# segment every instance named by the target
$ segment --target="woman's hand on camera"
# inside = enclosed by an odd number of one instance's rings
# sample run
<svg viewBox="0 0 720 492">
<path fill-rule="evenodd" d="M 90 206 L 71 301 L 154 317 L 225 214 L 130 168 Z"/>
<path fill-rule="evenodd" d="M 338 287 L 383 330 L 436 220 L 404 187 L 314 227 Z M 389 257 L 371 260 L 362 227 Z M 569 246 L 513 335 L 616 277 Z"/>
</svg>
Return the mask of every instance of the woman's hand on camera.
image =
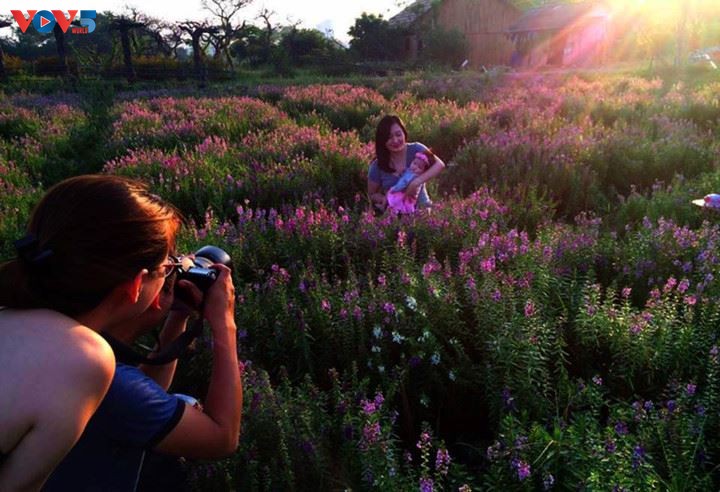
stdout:
<svg viewBox="0 0 720 492">
<path fill-rule="evenodd" d="M 235 326 L 234 316 L 235 296 L 235 290 L 232 280 L 231 271 L 227 266 L 220 264 L 215 264 L 211 267 L 218 272 L 218 277 L 207 291 L 205 299 L 204 316 L 210 324 L 212 329 L 220 329 L 224 327 Z"/>
<path fill-rule="evenodd" d="M 173 291 L 174 296 L 172 305 L 170 309 L 171 311 L 187 315 L 199 311 L 203 300 L 203 293 L 195 284 L 187 280 L 177 280 L 174 285 Z"/>
</svg>

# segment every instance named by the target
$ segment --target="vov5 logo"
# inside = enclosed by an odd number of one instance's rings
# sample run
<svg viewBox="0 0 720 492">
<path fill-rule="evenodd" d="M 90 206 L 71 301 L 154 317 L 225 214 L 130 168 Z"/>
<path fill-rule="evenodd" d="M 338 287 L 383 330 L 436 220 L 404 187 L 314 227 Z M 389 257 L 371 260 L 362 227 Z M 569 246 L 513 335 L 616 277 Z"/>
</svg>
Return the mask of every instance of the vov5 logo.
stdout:
<svg viewBox="0 0 720 492">
<path fill-rule="evenodd" d="M 28 18 L 19 10 L 10 10 L 23 34 L 25 33 L 31 22 L 36 30 L 40 33 L 47 34 L 52 32 L 56 23 L 65 34 L 77 15 L 79 10 L 68 10 L 69 17 L 65 17 L 64 11 L 58 10 L 43 10 L 39 11 L 35 10 L 27 10 Z M 79 22 L 81 27 L 73 27 L 71 31 L 74 34 L 88 34 L 94 31 L 96 26 L 95 22 L 96 14 L 96 10 L 80 10 L 80 15 Z"/>
</svg>

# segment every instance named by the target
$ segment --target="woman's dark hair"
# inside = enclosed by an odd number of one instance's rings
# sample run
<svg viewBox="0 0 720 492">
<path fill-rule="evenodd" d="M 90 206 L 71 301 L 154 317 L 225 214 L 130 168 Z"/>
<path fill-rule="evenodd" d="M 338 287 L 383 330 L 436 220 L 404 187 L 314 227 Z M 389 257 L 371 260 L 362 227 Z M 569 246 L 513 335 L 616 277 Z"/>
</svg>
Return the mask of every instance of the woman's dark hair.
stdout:
<svg viewBox="0 0 720 492">
<path fill-rule="evenodd" d="M 49 308 L 70 316 L 84 313 L 96 307 L 119 285 L 133 278 L 143 269 L 151 270 L 157 267 L 174 247 L 175 237 L 182 220 L 178 211 L 149 192 L 146 184 L 125 178 L 106 175 L 86 175 L 67 179 L 50 188 L 33 211 L 27 231 L 27 235 L 18 246 L 18 258 L 0 265 L 0 305 L 12 308 Z"/>
<path fill-rule="evenodd" d="M 390 137 L 391 133 L 391 128 L 395 123 L 402 129 L 406 140 L 408 136 L 407 131 L 401 119 L 395 115 L 386 115 L 381 119 L 376 128 L 375 143 L 376 157 L 379 168 L 383 171 L 391 173 L 395 171 L 390 166 L 390 152 L 387 148 L 386 144 Z"/>
</svg>

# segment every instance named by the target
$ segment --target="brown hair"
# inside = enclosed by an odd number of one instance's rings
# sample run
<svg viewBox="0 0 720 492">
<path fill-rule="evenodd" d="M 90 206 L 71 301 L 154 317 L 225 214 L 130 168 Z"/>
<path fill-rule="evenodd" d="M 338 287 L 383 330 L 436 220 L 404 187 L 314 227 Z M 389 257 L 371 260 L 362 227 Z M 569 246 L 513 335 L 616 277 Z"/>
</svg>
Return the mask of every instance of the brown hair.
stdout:
<svg viewBox="0 0 720 492">
<path fill-rule="evenodd" d="M 424 164 L 423 169 L 423 171 L 425 171 L 431 167 L 435 162 L 437 158 L 434 153 L 430 150 L 426 149 L 416 153 L 425 155 L 426 158 L 427 156 L 427 164 Z"/>
<path fill-rule="evenodd" d="M 390 152 L 387 148 L 386 144 L 390 137 L 391 133 L 391 128 L 393 124 L 397 124 L 403 131 L 406 141 L 408 136 L 407 131 L 401 119 L 395 115 L 386 115 L 381 119 L 376 128 L 375 143 L 376 157 L 379 168 L 383 171 L 390 173 L 395 172 L 390 166 Z"/>
<path fill-rule="evenodd" d="M 178 211 L 149 192 L 145 184 L 122 177 L 105 175 L 85 175 L 64 180 L 49 189 L 33 211 L 24 241 L 27 246 L 19 248 L 18 258 L 0 265 L 0 306 L 15 308 L 49 308 L 70 316 L 86 312 L 96 307 L 119 285 L 133 278 L 142 269 L 152 270 L 157 267 L 174 247 L 175 237 L 182 220 Z"/>
</svg>

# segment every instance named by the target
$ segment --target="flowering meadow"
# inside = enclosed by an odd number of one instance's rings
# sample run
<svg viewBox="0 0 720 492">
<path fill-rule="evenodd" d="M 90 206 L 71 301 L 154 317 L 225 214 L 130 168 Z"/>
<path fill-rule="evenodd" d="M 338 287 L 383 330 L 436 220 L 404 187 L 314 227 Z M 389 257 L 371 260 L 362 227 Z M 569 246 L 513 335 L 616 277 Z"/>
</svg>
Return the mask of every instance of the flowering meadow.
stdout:
<svg viewBox="0 0 720 492">
<path fill-rule="evenodd" d="M 13 246 L 43 190 L 64 177 L 88 171 L 123 175 L 145 180 L 155 192 L 178 206 L 189 221 L 180 238 L 180 251 L 190 252 L 205 244 L 217 244 L 233 256 L 240 358 L 245 361 L 243 426 L 238 452 L 223 461 L 184 463 L 190 484 L 196 490 L 385 490 L 392 491 L 547 490 L 717 490 L 720 486 L 720 278 L 720 214 L 692 206 L 690 200 L 720 190 L 720 84 L 612 75 L 539 75 L 521 78 L 500 75 L 463 93 L 453 81 L 411 84 L 260 86 L 254 96 L 152 95 L 4 95 L 0 101 L 0 259 L 13 257 Z M 386 113 L 401 115 L 411 138 L 427 144 L 447 163 L 447 169 L 428 186 L 434 207 L 411 216 L 376 215 L 367 208 L 366 181 L 376 122 Z M 180 363 L 173 391 L 202 396 L 209 376 L 210 339 L 202 336 Z M 90 146 L 78 158 L 79 141 Z"/>
</svg>

